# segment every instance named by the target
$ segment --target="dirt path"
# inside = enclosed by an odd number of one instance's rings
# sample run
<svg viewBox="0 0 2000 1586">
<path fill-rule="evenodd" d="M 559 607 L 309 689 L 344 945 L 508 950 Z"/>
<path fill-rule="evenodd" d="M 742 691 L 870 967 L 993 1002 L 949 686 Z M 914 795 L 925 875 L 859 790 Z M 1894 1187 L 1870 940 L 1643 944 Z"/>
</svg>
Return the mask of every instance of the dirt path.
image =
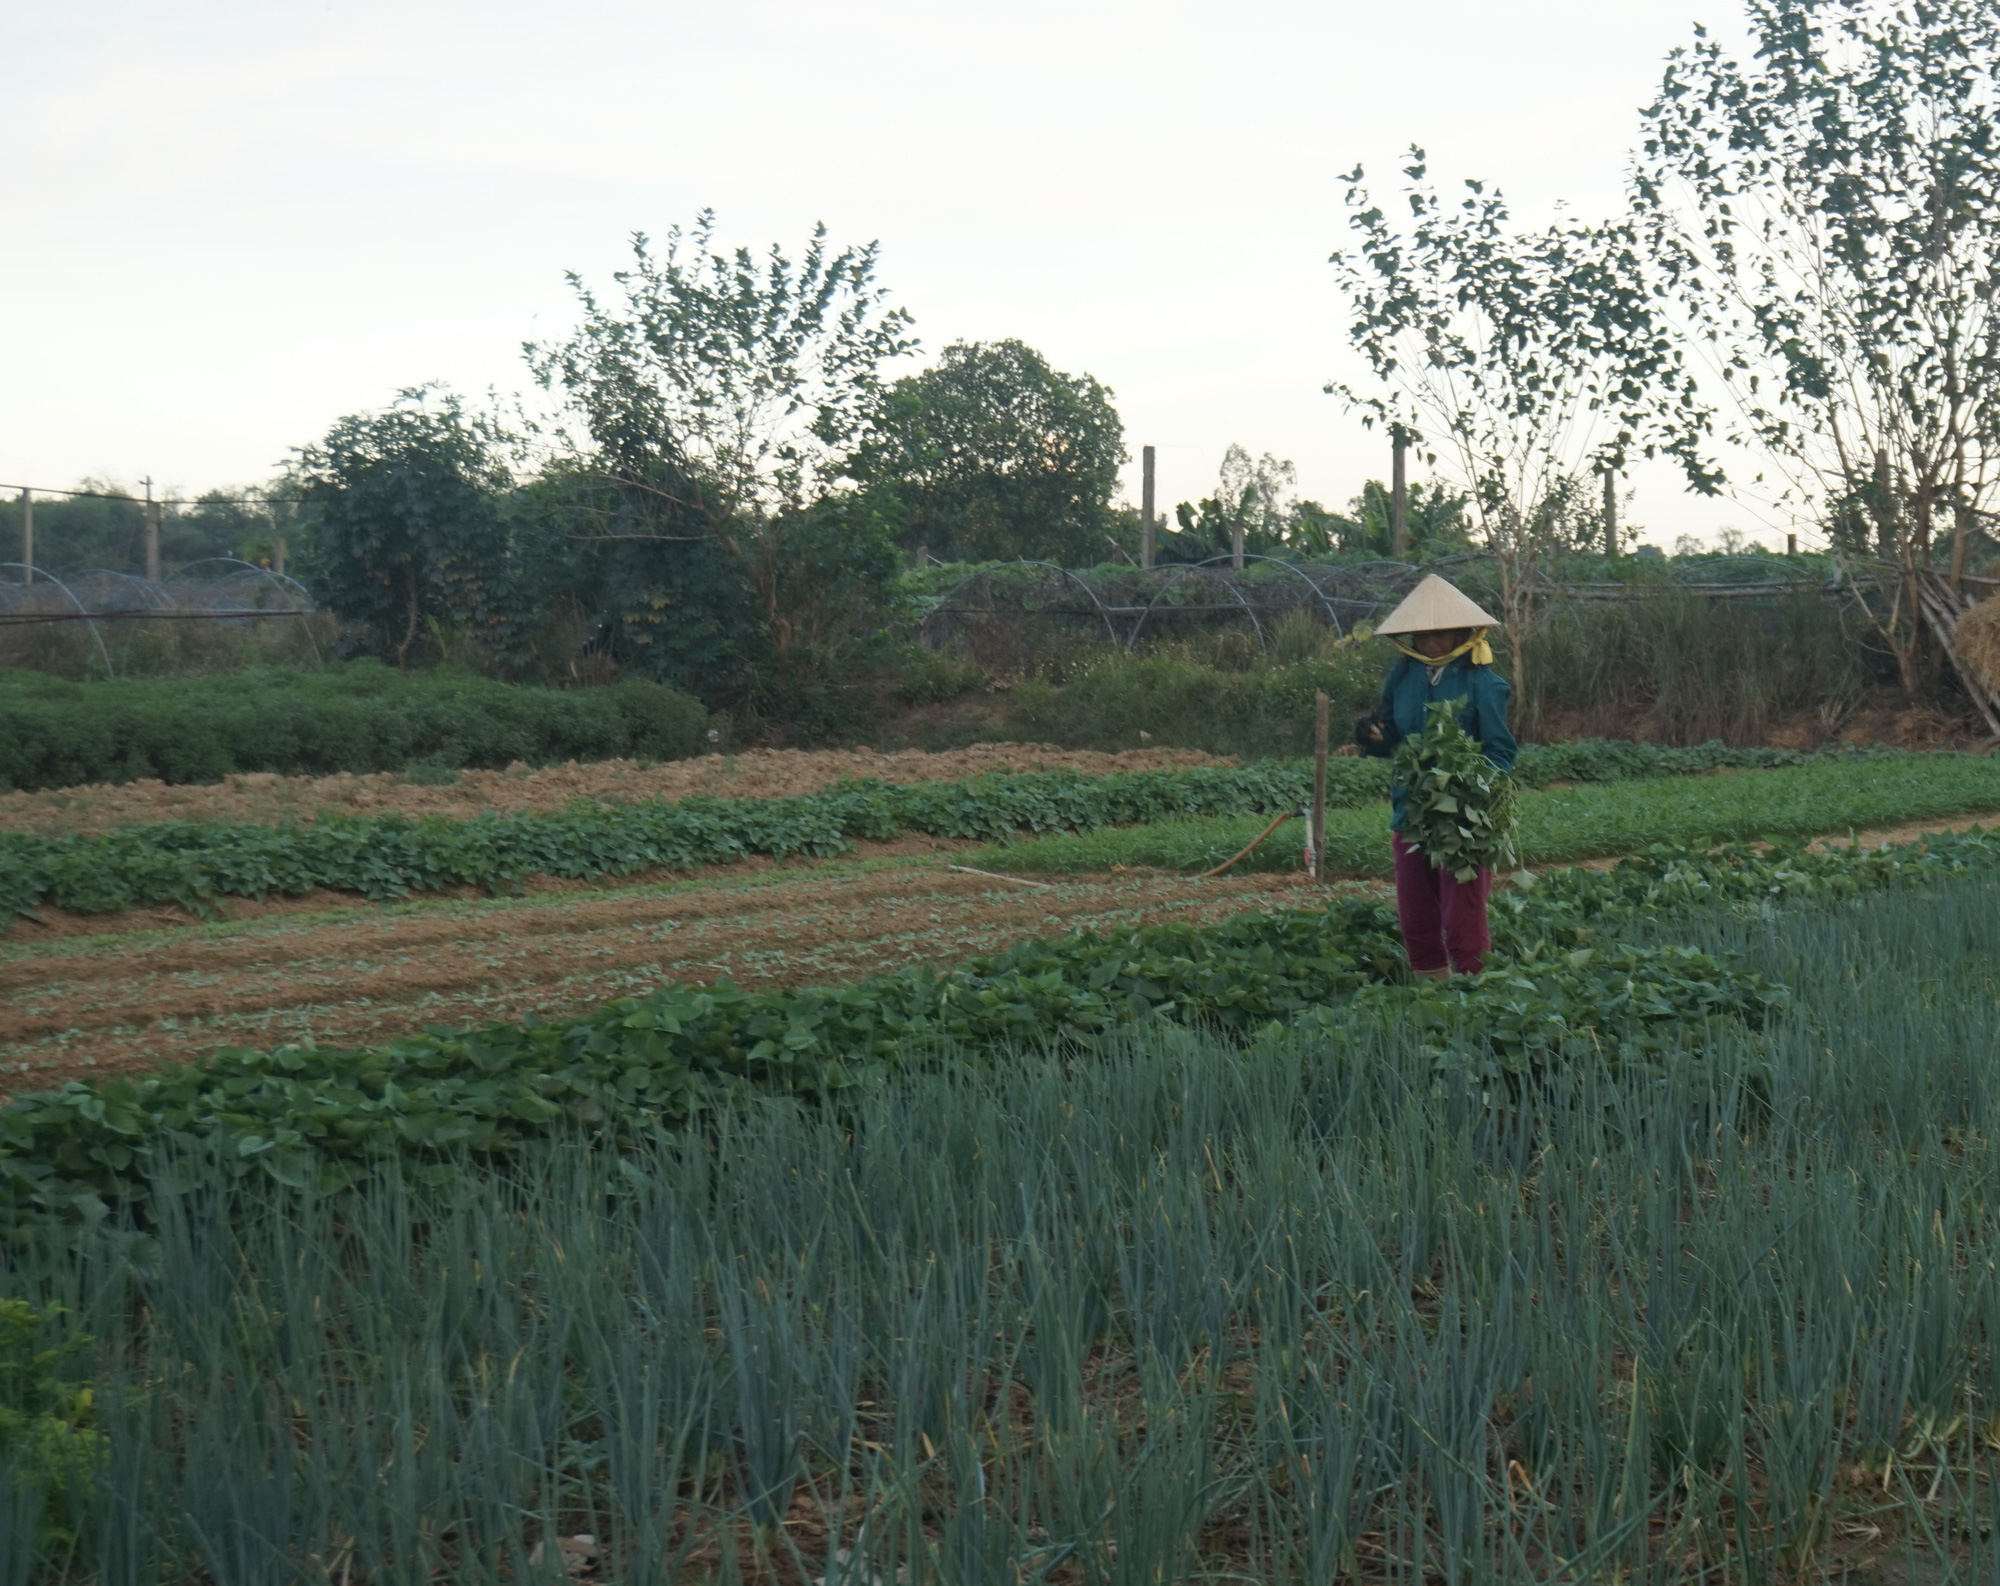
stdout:
<svg viewBox="0 0 2000 1586">
<path fill-rule="evenodd" d="M 1075 770 L 1093 774 L 1229 762 L 1195 751 L 1141 750 L 1107 753 L 1029 744 L 989 743 L 946 752 L 849 750 L 758 750 L 643 766 L 629 759 L 535 769 L 520 764 L 503 771 L 464 771 L 447 786 L 425 785 L 391 773 L 310 778 L 255 774 L 233 776 L 218 784 L 175 786 L 154 780 L 0 795 L 0 830 L 50 834 L 103 832 L 119 826 L 164 821 L 220 820 L 271 823 L 332 813 L 466 816 L 490 811 L 556 810 L 579 798 L 624 802 L 695 797 L 775 797 L 812 792 L 845 778 L 864 777 L 894 783 L 957 781 L 1000 772 Z"/>
</svg>

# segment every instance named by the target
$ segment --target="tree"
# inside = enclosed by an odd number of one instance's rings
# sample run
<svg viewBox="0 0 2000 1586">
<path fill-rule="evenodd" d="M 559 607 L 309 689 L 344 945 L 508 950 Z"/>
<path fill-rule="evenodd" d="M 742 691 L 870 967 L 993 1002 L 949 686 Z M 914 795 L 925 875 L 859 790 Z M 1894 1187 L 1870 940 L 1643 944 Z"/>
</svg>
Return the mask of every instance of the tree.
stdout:
<svg viewBox="0 0 2000 1586">
<path fill-rule="evenodd" d="M 1293 516 L 1293 490 L 1298 475 L 1294 463 L 1267 452 L 1255 460 L 1240 444 L 1230 443 L 1219 466 L 1218 501 L 1231 503 L 1232 518 L 1242 526 L 1247 549 L 1252 538 L 1260 545 L 1283 547 Z"/>
<path fill-rule="evenodd" d="M 1948 574 L 1955 585 L 2000 481 L 2000 13 L 1989 0 L 1929 0 L 1895 9 L 1876 0 L 1750 0 L 1751 65 L 1742 64 L 1697 29 L 1697 43 L 1671 55 L 1635 168 L 1634 197 L 1660 257 L 1672 262 L 1694 330 L 1714 349 L 1724 404 L 1736 414 L 1735 437 L 1770 454 L 1804 509 L 1827 527 L 1837 549 L 1870 560 L 1883 596 L 1877 621 L 1913 696 L 1926 687 L 1926 648 L 1916 585 L 1949 540 Z"/>
<path fill-rule="evenodd" d="M 750 669 L 768 647 L 789 666 L 795 634 L 834 627 L 806 609 L 822 593 L 844 611 L 845 596 L 800 574 L 800 544 L 816 557 L 825 523 L 819 504 L 834 493 L 881 389 L 880 365 L 915 349 L 908 318 L 875 283 L 877 244 L 831 250 L 821 225 L 796 259 L 775 244 L 762 255 L 717 247 L 713 212 L 703 211 L 691 232 L 671 229 L 663 255 L 635 234 L 633 267 L 614 276 L 620 299 L 609 304 L 571 272 L 582 315 L 567 339 L 523 348 L 532 373 L 563 404 L 560 418 L 542 429 L 557 453 L 539 497 L 543 521 L 600 569 L 603 640 L 622 659 L 719 702 L 741 698 Z M 873 539 L 853 546 L 856 567 L 874 567 Z"/>
<path fill-rule="evenodd" d="M 1481 538 L 1498 562 L 1516 691 L 1525 695 L 1524 657 L 1539 616 L 1550 510 L 1590 472 L 1623 469 L 1634 452 L 1677 457 L 1695 488 L 1713 492 L 1721 477 L 1700 452 L 1707 426 L 1666 299 L 1674 278 L 1659 269 L 1629 220 L 1591 226 L 1565 219 L 1537 231 L 1516 231 L 1502 196 L 1471 180 L 1460 203 L 1448 207 L 1429 184 L 1423 151 L 1414 149 L 1406 174 L 1410 223 L 1401 229 L 1369 201 L 1359 166 L 1345 180 L 1359 248 L 1331 259 L 1352 314 L 1350 337 L 1381 385 L 1365 396 L 1336 381 L 1326 387 L 1371 422 L 1401 427 L 1429 444 L 1427 460 L 1467 497 Z"/>
<path fill-rule="evenodd" d="M 774 243 L 760 260 L 748 249 L 718 250 L 713 212 L 704 210 L 690 233 L 671 228 L 663 256 L 655 254 L 645 234 L 633 235 L 634 267 L 613 275 L 623 302 L 608 308 L 574 271 L 566 276 L 581 307 L 581 323 L 561 344 L 525 343 L 529 368 L 545 388 L 559 393 L 584 430 L 582 452 L 627 494 L 659 499 L 675 532 L 702 518 L 713 525 L 804 509 L 826 492 L 843 469 L 879 388 L 881 363 L 914 350 L 907 311 L 886 307 L 886 293 L 874 283 L 878 244 L 829 251 L 821 224 L 796 261 Z M 645 517 L 627 511 L 619 521 L 624 532 L 637 532 Z"/>
<path fill-rule="evenodd" d="M 342 417 L 320 443 L 298 449 L 297 478 L 302 499 L 302 564 L 318 598 L 341 619 L 365 631 L 406 670 L 413 644 L 426 623 L 481 624 L 492 615 L 488 592 L 505 573 L 506 551 L 500 504 L 512 483 L 499 452 L 500 437 L 490 424 L 467 416 L 456 396 L 434 387 L 407 390 L 385 411 Z"/>
<path fill-rule="evenodd" d="M 164 514 L 162 529 L 162 557 L 167 562 L 184 564 L 210 558 L 236 558 L 270 565 L 279 539 L 289 542 L 297 538 L 297 484 L 282 477 L 268 485 L 220 488 L 203 492 L 194 502 Z"/>
<path fill-rule="evenodd" d="M 1216 493 L 1197 502 L 1178 502 L 1174 512 L 1179 529 L 1161 560 L 1194 562 L 1238 551 L 1255 555 L 1283 555 L 1300 549 L 1295 542 L 1300 528 L 1297 507 L 1291 492 L 1296 480 L 1296 465 L 1269 452 L 1255 460 L 1240 443 L 1230 443 L 1219 466 Z"/>
<path fill-rule="evenodd" d="M 1042 355 L 1017 339 L 986 343 L 953 343 L 930 370 L 900 379 L 882 396 L 851 472 L 867 488 L 893 490 L 906 515 L 903 542 L 947 560 L 1045 559 L 1072 566 L 1104 561 L 1113 548 L 1111 499 L 1124 453 L 1123 428 L 1108 389 L 1089 375 L 1070 375 L 1052 369 Z"/>
<path fill-rule="evenodd" d="M 1423 559 L 1471 550 L 1466 497 L 1421 481 L 1409 484 L 1406 504 L 1404 555 Z M 1380 480 L 1369 479 L 1349 504 L 1345 516 L 1328 515 L 1337 550 L 1368 553 L 1387 559 L 1394 551 L 1391 517 L 1391 487 Z"/>
<path fill-rule="evenodd" d="M 102 568 L 137 574 L 144 571 L 144 509 L 130 491 L 113 483 L 86 477 L 78 482 L 76 495 L 38 495 L 33 502 L 36 536 L 36 563 L 46 571 L 63 571 Z M 19 497 L 9 496 L 0 501 L 0 558 L 11 560 L 21 554 Z"/>
</svg>

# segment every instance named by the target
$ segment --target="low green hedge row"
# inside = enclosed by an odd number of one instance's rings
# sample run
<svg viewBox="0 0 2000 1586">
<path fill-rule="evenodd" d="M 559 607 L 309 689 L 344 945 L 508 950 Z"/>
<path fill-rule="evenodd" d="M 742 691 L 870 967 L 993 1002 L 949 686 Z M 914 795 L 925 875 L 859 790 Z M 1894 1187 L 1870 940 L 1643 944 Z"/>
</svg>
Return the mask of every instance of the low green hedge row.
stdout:
<svg viewBox="0 0 2000 1586">
<path fill-rule="evenodd" d="M 655 683 L 624 682 L 600 688 L 561 690 L 508 685 L 452 668 L 404 674 L 374 662 L 355 662 L 315 671 L 262 670 L 192 679 L 122 680 L 76 683 L 25 672 L 0 673 L 0 789 L 37 789 L 155 777 L 171 783 L 208 783 L 233 773 L 321 774 L 401 770 L 418 761 L 452 767 L 499 768 L 517 760 L 535 764 L 628 757 L 666 760 L 707 751 L 712 720 L 697 700 Z"/>
<path fill-rule="evenodd" d="M 734 1094 L 833 1097 L 910 1065 L 1047 1042 L 1079 1046 L 1158 1023 L 1212 1025 L 1246 1034 L 1279 1021 L 1412 1020 L 1441 1035 L 1440 1060 L 1475 1060 L 1482 1085 L 1560 1060 L 1660 1065 L 1698 1050 L 1706 1022 L 1722 1016 L 1757 1023 L 1785 1000 L 1783 991 L 1714 958 L 1681 948 L 1635 950 L 1605 940 L 1621 920 L 1852 894 L 1960 873 L 2000 871 L 2000 837 L 1976 833 L 1880 851 L 1651 853 L 1606 872 L 1565 871 L 1494 899 L 1495 949 L 1508 961 L 1482 975 L 1444 983 L 1406 984 L 1393 910 L 1374 898 L 1342 897 L 1323 910 L 1248 914 L 1211 927 L 1171 925 L 1033 941 L 942 973 L 921 966 L 839 987 L 787 992 L 673 985 L 560 1024 L 503 1024 L 465 1033 L 436 1032 L 354 1052 L 302 1046 L 228 1051 L 201 1065 L 25 1097 L 0 1112 L 0 1216 L 96 1215 L 112 1204 L 142 1202 L 156 1174 L 268 1174 L 281 1182 L 338 1188 L 370 1163 L 404 1158 L 433 1181 L 448 1180 L 462 1154 L 505 1151 L 524 1137 L 562 1128 L 633 1134 L 679 1125 Z"/>
<path fill-rule="evenodd" d="M 297 896 L 321 887 L 382 900 L 459 884 L 507 889 L 534 875 L 576 879 L 731 862 L 750 856 L 834 855 L 862 840 L 884 840 L 906 833 L 1001 842 L 1020 832 L 1073 832 L 1198 816 L 1271 813 L 1301 806 L 1310 796 L 1311 770 L 1304 762 L 1266 762 L 1246 767 L 1203 767 L 1095 776 L 1072 772 L 1032 773 L 967 782 L 891 785 L 858 780 L 797 798 L 579 803 L 558 811 L 487 814 L 471 818 L 327 817 L 310 824 L 156 823 L 93 836 L 51 837 L 0 833 L 0 912 L 29 913 L 42 902 L 84 913 L 172 903 L 200 910 L 217 897 Z M 1601 742 L 1530 749 L 1522 755 L 1521 776 L 1529 785 L 1784 763 L 1785 751 L 1662 748 Z M 1328 796 L 1331 807 L 1360 805 L 1387 796 L 1387 761 L 1349 758 L 1329 763 Z"/>
</svg>

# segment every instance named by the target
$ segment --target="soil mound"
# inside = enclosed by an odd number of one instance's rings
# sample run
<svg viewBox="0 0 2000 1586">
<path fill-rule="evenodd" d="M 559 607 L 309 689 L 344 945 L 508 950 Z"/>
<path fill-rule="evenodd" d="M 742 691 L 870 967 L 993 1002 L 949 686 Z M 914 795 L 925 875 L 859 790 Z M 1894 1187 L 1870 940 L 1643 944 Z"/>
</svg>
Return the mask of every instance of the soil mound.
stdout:
<svg viewBox="0 0 2000 1586">
<path fill-rule="evenodd" d="M 580 798 L 617 802 L 695 797 L 780 797 L 814 792 L 847 777 L 893 782 L 960 781 L 988 774 L 1071 769 L 1091 774 L 1231 763 L 1195 750 L 1151 749 L 1110 753 L 1014 743 L 988 743 L 943 752 L 759 749 L 645 766 L 626 759 L 534 769 L 519 763 L 503 771 L 463 771 L 443 786 L 393 773 L 349 774 L 312 778 L 259 773 L 235 775 L 218 784 L 171 785 L 155 780 L 0 795 L 0 830 L 56 835 L 93 833 L 150 822 L 212 820 L 273 824 L 334 813 L 472 816 L 485 811 L 554 810 Z"/>
</svg>

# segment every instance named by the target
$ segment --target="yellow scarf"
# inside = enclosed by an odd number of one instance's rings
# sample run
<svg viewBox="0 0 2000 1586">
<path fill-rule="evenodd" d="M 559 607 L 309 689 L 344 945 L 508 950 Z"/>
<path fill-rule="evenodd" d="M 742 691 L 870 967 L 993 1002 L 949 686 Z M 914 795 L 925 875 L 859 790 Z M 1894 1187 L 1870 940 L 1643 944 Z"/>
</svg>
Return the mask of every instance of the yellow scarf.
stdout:
<svg viewBox="0 0 2000 1586">
<path fill-rule="evenodd" d="M 1402 654 L 1418 661 L 1427 667 L 1440 667 L 1461 656 L 1469 654 L 1474 665 L 1491 666 L 1493 654 L 1487 638 L 1488 628 L 1475 629 L 1471 638 L 1441 657 L 1431 657 L 1404 644 L 1395 636 L 1383 636 Z"/>
</svg>

